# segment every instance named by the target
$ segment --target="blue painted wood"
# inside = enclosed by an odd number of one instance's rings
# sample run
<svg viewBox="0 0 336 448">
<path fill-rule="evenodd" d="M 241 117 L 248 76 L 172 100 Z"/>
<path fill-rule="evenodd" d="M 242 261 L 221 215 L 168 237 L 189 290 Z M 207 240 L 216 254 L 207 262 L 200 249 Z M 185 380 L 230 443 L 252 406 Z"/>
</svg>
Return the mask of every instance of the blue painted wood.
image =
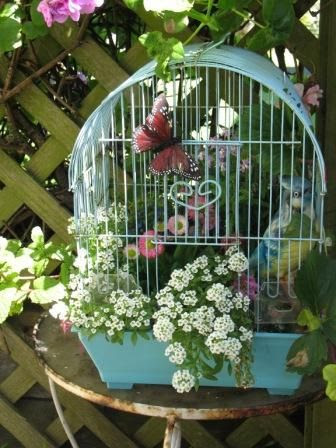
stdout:
<svg viewBox="0 0 336 448">
<path fill-rule="evenodd" d="M 98 370 L 102 381 L 107 383 L 107 387 L 118 389 L 130 389 L 135 384 L 171 384 L 171 378 L 176 368 L 164 355 L 166 344 L 152 339 L 146 340 L 139 337 L 136 346 L 131 342 L 130 334 L 126 334 L 123 345 L 108 342 L 103 334 L 97 334 L 89 338 L 80 332 L 79 337 Z M 286 356 L 291 343 L 300 336 L 299 334 L 283 333 L 256 333 L 254 338 L 253 347 L 254 361 L 252 370 L 255 378 L 255 388 L 267 388 L 271 394 L 284 395 L 292 394 L 300 385 L 302 377 L 298 374 L 286 372 Z M 210 380 L 202 379 L 200 385 L 235 387 L 234 377 L 230 376 L 225 367 L 220 373 L 216 382 Z"/>
</svg>

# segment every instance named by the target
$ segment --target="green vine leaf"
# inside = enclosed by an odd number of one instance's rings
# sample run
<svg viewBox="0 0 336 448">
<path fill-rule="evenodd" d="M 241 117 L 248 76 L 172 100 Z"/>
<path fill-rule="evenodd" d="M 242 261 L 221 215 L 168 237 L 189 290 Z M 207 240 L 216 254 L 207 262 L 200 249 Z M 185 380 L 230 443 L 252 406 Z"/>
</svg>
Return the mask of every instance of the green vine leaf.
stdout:
<svg viewBox="0 0 336 448">
<path fill-rule="evenodd" d="M 41 27 L 37 26 L 32 22 L 28 22 L 30 21 L 24 23 L 22 27 L 22 31 L 30 41 L 38 37 L 46 35 L 48 32 L 48 28 L 46 27 Z"/>
<path fill-rule="evenodd" d="M 218 8 L 222 10 L 224 12 L 231 10 L 235 5 L 236 1 L 234 0 L 219 0 L 218 3 Z"/>
<path fill-rule="evenodd" d="M 323 369 L 323 378 L 326 382 L 327 380 L 326 394 L 331 400 L 336 401 L 336 364 L 327 364 Z"/>
<path fill-rule="evenodd" d="M 309 331 L 313 331 L 318 329 L 321 325 L 321 320 L 316 316 L 308 309 L 304 308 L 300 312 L 297 318 L 297 321 L 299 325 L 308 327 Z"/>
<path fill-rule="evenodd" d="M 60 301 L 64 298 L 66 294 L 66 290 L 63 284 L 59 281 L 55 279 L 45 276 L 43 276 L 33 281 L 33 287 L 34 289 L 30 292 L 29 297 L 32 302 L 42 304 L 50 303 L 54 301 Z"/>
<path fill-rule="evenodd" d="M 126 6 L 130 9 L 134 10 L 141 6 L 142 4 L 142 0 L 123 0 Z"/>
<path fill-rule="evenodd" d="M 13 18 L 9 17 L 0 17 L 0 54 L 5 52 L 10 51 L 19 46 L 20 42 L 21 32 L 21 26 L 20 22 Z"/>
<path fill-rule="evenodd" d="M 323 361 L 327 360 L 327 343 L 325 338 L 320 329 L 307 333 L 298 338 L 291 346 L 287 355 L 287 370 L 295 372 L 299 374 L 306 374 L 311 375 L 319 369 Z"/>
<path fill-rule="evenodd" d="M 289 36 L 293 28 L 295 21 L 295 13 L 292 0 L 263 0 L 263 5 L 262 9 L 263 17 L 265 21 L 269 26 L 272 32 L 280 37 L 280 34 L 284 40 Z"/>
<path fill-rule="evenodd" d="M 40 28 L 46 28 L 47 30 L 47 26 L 41 13 L 37 11 L 37 8 L 41 0 L 32 0 L 30 10 L 31 20 L 35 27 Z"/>
<path fill-rule="evenodd" d="M 171 76 L 170 72 L 168 68 L 168 64 L 171 59 L 182 60 L 184 56 L 184 50 L 182 42 L 175 38 L 171 38 L 165 39 L 160 31 L 154 31 L 141 35 L 139 38 L 140 43 L 146 47 L 148 54 L 151 58 L 155 59 L 157 63 L 156 70 L 156 74 L 163 79 L 169 80 Z"/>
</svg>

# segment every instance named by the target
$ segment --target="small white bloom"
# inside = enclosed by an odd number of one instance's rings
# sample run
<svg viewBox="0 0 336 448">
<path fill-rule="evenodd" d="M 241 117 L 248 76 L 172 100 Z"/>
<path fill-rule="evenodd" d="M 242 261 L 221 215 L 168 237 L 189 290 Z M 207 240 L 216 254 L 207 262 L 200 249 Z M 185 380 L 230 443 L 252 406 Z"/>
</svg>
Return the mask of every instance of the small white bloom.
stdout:
<svg viewBox="0 0 336 448">
<path fill-rule="evenodd" d="M 179 370 L 174 373 L 172 379 L 172 385 L 176 390 L 179 393 L 189 392 L 194 386 L 195 384 L 195 377 L 189 372 L 190 371 L 185 369 L 183 370 Z"/>
</svg>

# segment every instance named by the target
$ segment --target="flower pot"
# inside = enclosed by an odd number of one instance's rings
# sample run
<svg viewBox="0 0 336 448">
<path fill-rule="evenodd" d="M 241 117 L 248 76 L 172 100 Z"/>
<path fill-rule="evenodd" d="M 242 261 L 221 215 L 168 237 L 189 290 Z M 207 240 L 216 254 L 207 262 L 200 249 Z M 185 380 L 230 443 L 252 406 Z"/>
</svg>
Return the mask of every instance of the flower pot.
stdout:
<svg viewBox="0 0 336 448">
<path fill-rule="evenodd" d="M 146 340 L 139 337 L 135 346 L 131 341 L 130 334 L 125 334 L 123 345 L 108 342 L 103 334 L 97 334 L 89 338 L 79 331 L 79 337 L 99 372 L 102 381 L 106 383 L 108 388 L 115 389 L 130 389 L 135 384 L 171 384 L 172 375 L 177 368 L 168 359 L 164 354 L 166 344 L 157 341 L 153 339 Z M 266 388 L 270 394 L 290 395 L 300 386 L 301 376 L 295 373 L 286 372 L 286 356 L 289 348 L 294 340 L 300 336 L 299 334 L 283 333 L 256 333 L 254 338 L 253 345 L 254 360 L 252 370 L 255 380 L 254 388 Z M 202 379 L 199 384 L 206 386 L 217 386 L 235 387 L 235 378 L 229 375 L 225 367 L 217 376 L 217 381 Z"/>
</svg>

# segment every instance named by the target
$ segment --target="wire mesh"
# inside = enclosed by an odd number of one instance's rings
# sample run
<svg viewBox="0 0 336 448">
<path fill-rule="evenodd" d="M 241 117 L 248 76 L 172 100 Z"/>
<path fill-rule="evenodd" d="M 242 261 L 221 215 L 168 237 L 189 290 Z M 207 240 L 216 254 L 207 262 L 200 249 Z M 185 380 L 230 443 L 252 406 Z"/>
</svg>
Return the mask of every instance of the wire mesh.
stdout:
<svg viewBox="0 0 336 448">
<path fill-rule="evenodd" d="M 195 254 L 195 248 L 211 246 L 218 252 L 225 251 L 230 245 L 237 244 L 250 261 L 244 280 L 248 295 L 252 278 L 266 297 L 279 297 L 284 291 L 287 296 L 294 297 L 293 279 L 309 251 L 324 243 L 323 218 L 323 200 L 326 191 L 323 160 L 307 113 L 287 78 L 260 57 L 237 49 L 218 49 L 200 54 L 195 48 L 186 62 L 172 65 L 172 80 L 165 83 L 154 76 L 152 66 L 143 69 L 107 99 L 89 121 L 79 138 L 71 161 L 70 178 L 75 194 L 75 219 L 79 250 L 86 255 L 85 269 L 87 277 L 93 272 L 107 276 L 112 287 L 132 288 L 136 285 L 149 295 L 155 294 L 166 282 L 160 265 L 168 260 L 159 256 L 163 245 L 169 253 L 178 246 L 187 254 Z M 201 181 L 196 181 L 175 175 L 158 176 L 151 173 L 148 168 L 158 151 L 148 151 L 137 154 L 131 149 L 134 130 L 145 122 L 152 109 L 154 101 L 163 91 L 170 106 L 172 136 L 181 139 L 182 148 L 198 162 L 201 172 Z M 132 256 L 132 252 L 121 248 L 132 248 L 136 252 L 143 241 L 151 246 L 153 257 Z M 99 253 L 100 247 L 109 247 L 110 255 L 103 268 Z M 246 64 L 259 71 L 258 77 L 242 69 Z M 242 53 L 252 59 L 252 66 L 242 60 Z M 88 259 L 93 247 L 97 248 L 93 261 Z M 219 55 L 226 57 L 224 65 L 220 63 Z"/>
</svg>

